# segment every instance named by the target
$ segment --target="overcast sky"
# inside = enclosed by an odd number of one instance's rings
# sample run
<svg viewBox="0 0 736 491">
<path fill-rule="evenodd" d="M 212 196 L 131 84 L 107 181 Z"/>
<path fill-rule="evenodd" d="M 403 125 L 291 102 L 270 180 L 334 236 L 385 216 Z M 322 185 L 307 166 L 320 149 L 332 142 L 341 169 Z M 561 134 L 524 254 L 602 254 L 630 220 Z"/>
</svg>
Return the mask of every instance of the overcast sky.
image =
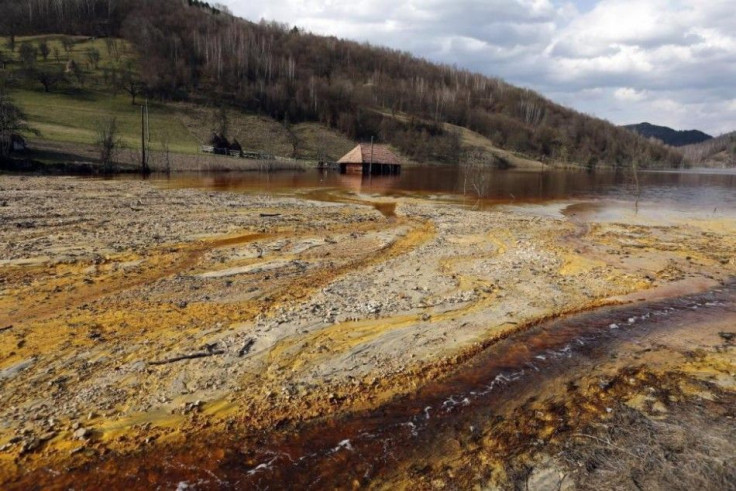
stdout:
<svg viewBox="0 0 736 491">
<path fill-rule="evenodd" d="M 736 130 L 736 0 L 392 0 L 224 0 L 235 14 L 250 20 L 274 20 L 311 31 L 400 49 L 431 60 L 451 64 L 501 78 L 513 84 L 531 88 L 560 103 L 620 125 L 647 121 L 680 129 L 700 129 L 714 135 Z"/>
</svg>

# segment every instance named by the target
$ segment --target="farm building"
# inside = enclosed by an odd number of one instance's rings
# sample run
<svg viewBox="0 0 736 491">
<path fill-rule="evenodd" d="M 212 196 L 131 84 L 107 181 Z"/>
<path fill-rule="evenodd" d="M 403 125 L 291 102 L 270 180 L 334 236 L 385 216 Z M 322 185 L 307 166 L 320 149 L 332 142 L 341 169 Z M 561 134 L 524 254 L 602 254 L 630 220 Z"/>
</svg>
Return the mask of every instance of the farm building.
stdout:
<svg viewBox="0 0 736 491">
<path fill-rule="evenodd" d="M 395 174 L 399 174 L 401 169 L 401 165 L 398 157 L 389 150 L 387 145 L 370 144 L 370 143 L 365 144 L 361 143 L 337 161 L 341 173 L 360 174 L 366 175 Z"/>
</svg>

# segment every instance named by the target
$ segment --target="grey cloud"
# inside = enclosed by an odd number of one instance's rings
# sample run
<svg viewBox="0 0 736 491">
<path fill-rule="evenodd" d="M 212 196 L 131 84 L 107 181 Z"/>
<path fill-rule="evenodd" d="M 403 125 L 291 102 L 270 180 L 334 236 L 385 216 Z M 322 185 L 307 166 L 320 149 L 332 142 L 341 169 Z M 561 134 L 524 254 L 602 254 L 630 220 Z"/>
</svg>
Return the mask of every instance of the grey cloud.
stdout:
<svg viewBox="0 0 736 491">
<path fill-rule="evenodd" d="M 257 21 L 261 16 L 306 28 L 320 34 L 336 35 L 411 52 L 422 57 L 502 78 L 514 84 L 535 89 L 554 100 L 583 111 L 621 123 L 658 117 L 664 123 L 688 125 L 686 118 L 690 117 L 705 131 L 716 132 L 731 125 L 736 130 L 736 107 L 733 103 L 736 78 L 736 20 L 732 0 L 670 2 L 663 0 L 598 0 L 596 8 L 590 9 L 589 0 L 576 0 L 581 7 L 576 10 L 564 0 L 516 0 L 387 0 L 340 2 L 309 0 L 232 0 L 228 3 L 235 13 Z M 612 95 L 619 87 L 647 93 L 643 100 L 622 102 Z M 648 13 L 646 18 L 625 18 L 630 6 L 634 11 Z M 606 12 L 614 12 L 622 18 L 606 18 Z M 660 101 L 674 101 L 671 105 Z"/>
</svg>

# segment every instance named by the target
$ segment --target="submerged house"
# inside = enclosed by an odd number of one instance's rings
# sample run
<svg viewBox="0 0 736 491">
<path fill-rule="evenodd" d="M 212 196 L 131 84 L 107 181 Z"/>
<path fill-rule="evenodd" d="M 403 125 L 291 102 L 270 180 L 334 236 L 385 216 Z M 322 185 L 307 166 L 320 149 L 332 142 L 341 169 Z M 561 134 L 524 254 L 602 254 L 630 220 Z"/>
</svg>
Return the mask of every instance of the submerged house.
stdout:
<svg viewBox="0 0 736 491">
<path fill-rule="evenodd" d="M 383 145 L 366 143 L 361 143 L 337 161 L 341 173 L 370 175 L 393 174 L 399 174 L 401 170 L 401 164 L 397 156 L 390 151 L 387 145 Z"/>
</svg>

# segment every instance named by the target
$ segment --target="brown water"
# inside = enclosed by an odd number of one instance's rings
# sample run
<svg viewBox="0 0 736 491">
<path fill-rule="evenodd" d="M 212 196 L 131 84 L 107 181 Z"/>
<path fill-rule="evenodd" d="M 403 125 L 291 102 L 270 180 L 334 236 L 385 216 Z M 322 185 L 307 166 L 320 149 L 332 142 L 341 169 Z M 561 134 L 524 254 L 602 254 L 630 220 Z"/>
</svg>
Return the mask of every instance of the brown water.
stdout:
<svg viewBox="0 0 736 491">
<path fill-rule="evenodd" d="M 313 421 L 296 428 L 285 428 L 261 435 L 218 434 L 174 448 L 157 448 L 154 453 L 143 450 L 139 455 L 105 459 L 93 466 L 72 470 L 62 475 L 27 476 L 28 482 L 42 483 L 49 481 L 59 487 L 97 488 L 102 486 L 123 489 L 153 486 L 165 490 L 194 484 L 198 489 L 332 489 L 366 485 L 376 479 L 391 474 L 399 464 L 410 461 L 427 451 L 440 452 L 447 441 L 469 442 L 476 436 L 475 431 L 501 415 L 505 403 L 520 399 L 519 395 L 544 385 L 560 374 L 582 373 L 610 355 L 617 345 L 668 329 L 675 322 L 697 328 L 710 322 L 736 319 L 736 283 L 730 283 L 705 293 L 674 299 L 606 308 L 537 325 L 489 346 L 444 379 L 430 383 L 415 393 L 393 400 L 374 410 Z"/>
<path fill-rule="evenodd" d="M 696 207 L 711 210 L 719 208 L 736 209 L 736 170 L 707 170 L 641 172 L 639 176 L 639 193 L 632 175 L 624 173 L 551 170 L 547 171 L 527 170 L 490 170 L 481 177 L 482 183 L 479 187 L 483 200 L 490 203 L 505 202 L 521 203 L 568 199 L 611 199 L 628 201 L 655 202 L 687 208 Z M 477 197 L 472 176 L 467 179 L 461 168 L 449 167 L 406 167 L 399 176 L 380 176 L 364 177 L 314 169 L 303 172 L 263 172 L 173 175 L 169 178 L 158 176 L 152 178 L 157 184 L 173 187 L 188 187 L 223 191 L 264 192 L 279 194 L 309 194 L 308 198 L 334 200 L 336 196 L 348 196 L 356 194 L 384 196 L 413 196 L 426 198 L 475 201 Z"/>
<path fill-rule="evenodd" d="M 610 353 L 611 347 L 619 341 L 634 339 L 667 327 L 675 319 L 695 325 L 728 316 L 736 319 L 736 283 L 707 293 L 671 300 L 604 309 L 543 324 L 494 344 L 446 379 L 425 386 L 418 392 L 392 402 L 377 410 L 311 425 L 296 434 L 279 435 L 262 447 L 246 451 L 251 459 L 256 456 L 260 463 L 249 468 L 223 469 L 226 474 L 233 470 L 241 482 L 261 488 L 276 484 L 300 487 L 347 487 L 353 482 L 365 483 L 391 470 L 392 466 L 411 455 L 429 448 L 441 448 L 443 442 L 451 438 L 461 442 L 473 437 L 473 428 L 481 428 L 497 414 L 502 405 L 515 399 L 515 391 L 540 386 L 553 376 L 565 372 L 577 373 Z"/>
</svg>

